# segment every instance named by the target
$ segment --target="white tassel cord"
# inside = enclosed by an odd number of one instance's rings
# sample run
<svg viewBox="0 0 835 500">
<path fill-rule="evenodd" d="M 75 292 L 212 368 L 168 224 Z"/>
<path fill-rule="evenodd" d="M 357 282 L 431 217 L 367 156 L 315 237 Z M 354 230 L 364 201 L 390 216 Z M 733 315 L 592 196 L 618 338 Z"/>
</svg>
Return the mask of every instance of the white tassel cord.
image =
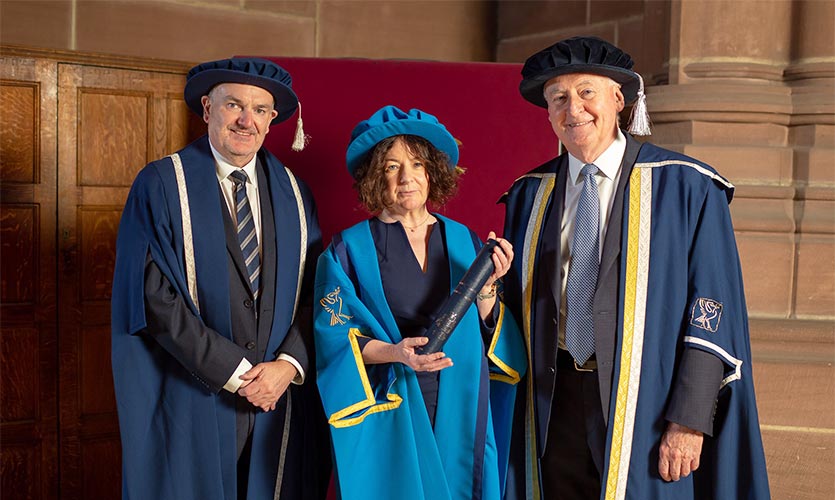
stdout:
<svg viewBox="0 0 835 500">
<path fill-rule="evenodd" d="M 633 107 L 630 119 L 630 123 L 628 128 L 628 132 L 634 135 L 645 136 L 651 135 L 651 125 L 646 103 L 646 98 L 644 90 L 644 83 L 642 77 L 636 73 L 639 80 L 639 89 L 637 95 L 637 100 Z"/>
<path fill-rule="evenodd" d="M 298 106 L 298 115 L 296 129 L 295 133 L 294 140 L 291 147 L 293 151 L 299 152 L 302 151 L 309 141 L 310 137 L 304 133 L 302 116 L 302 110 L 300 100 Z"/>
</svg>

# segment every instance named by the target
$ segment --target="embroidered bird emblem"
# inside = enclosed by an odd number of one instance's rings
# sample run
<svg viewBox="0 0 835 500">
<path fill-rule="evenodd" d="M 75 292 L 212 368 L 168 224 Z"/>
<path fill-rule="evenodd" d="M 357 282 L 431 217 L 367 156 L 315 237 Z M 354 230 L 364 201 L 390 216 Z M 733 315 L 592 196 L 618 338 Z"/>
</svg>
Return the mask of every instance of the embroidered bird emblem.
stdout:
<svg viewBox="0 0 835 500">
<path fill-rule="evenodd" d="M 712 332 L 716 331 L 718 327 L 718 319 L 721 314 L 722 304 L 711 299 L 703 298 L 699 298 L 697 304 L 699 311 L 698 317 L 695 313 L 695 307 L 691 323 L 693 325 Z"/>
<path fill-rule="evenodd" d="M 323 309 L 331 314 L 330 325 L 331 326 L 338 324 L 343 325 L 353 317 L 342 313 L 343 300 L 339 295 L 341 289 L 338 287 L 320 299 L 320 304 L 323 308 Z"/>
</svg>

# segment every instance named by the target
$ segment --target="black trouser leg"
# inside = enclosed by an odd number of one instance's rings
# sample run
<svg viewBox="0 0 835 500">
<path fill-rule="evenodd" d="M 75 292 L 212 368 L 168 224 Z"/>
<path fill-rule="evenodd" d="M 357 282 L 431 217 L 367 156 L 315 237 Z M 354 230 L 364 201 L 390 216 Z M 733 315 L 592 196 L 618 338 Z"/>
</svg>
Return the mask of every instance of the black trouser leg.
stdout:
<svg viewBox="0 0 835 500">
<path fill-rule="evenodd" d="M 550 500 L 593 500 L 599 498 L 601 490 L 601 475 L 605 445 L 605 428 L 600 402 L 597 372 L 580 372 L 575 370 L 569 354 L 560 350 L 554 398 L 552 408 L 545 453 L 541 461 L 541 470 L 544 493 L 543 498 Z"/>
<path fill-rule="evenodd" d="M 246 441 L 242 451 L 238 458 L 237 465 L 237 498 L 240 500 L 245 500 L 247 497 L 251 450 L 252 444 L 252 435 L 251 433 Z"/>
</svg>

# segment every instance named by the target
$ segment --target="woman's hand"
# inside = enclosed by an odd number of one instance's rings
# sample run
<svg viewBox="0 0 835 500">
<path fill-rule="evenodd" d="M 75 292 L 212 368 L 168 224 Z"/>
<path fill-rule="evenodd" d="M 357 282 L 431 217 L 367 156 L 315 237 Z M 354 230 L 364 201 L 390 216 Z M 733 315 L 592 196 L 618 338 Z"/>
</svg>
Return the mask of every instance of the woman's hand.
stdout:
<svg viewBox="0 0 835 500">
<path fill-rule="evenodd" d="M 430 372 L 442 370 L 453 365 L 452 360 L 446 357 L 444 353 L 440 352 L 423 355 L 415 352 L 415 348 L 422 346 L 428 343 L 428 337 L 407 337 L 396 344 L 392 345 L 393 355 L 397 361 L 410 367 L 417 372 L 424 371 Z"/>
<path fill-rule="evenodd" d="M 478 294 L 476 302 L 479 315 L 482 320 L 486 320 L 490 315 L 496 303 L 496 281 L 505 275 L 510 268 L 513 258 L 513 249 L 511 244 L 506 239 L 496 237 L 495 232 L 491 231 L 488 235 L 488 239 L 494 239 L 499 243 L 493 248 L 492 259 L 494 266 L 494 270 Z"/>
<path fill-rule="evenodd" d="M 452 360 L 448 358 L 441 352 L 424 355 L 416 353 L 415 349 L 428 343 L 428 337 L 408 337 L 395 344 L 391 344 L 377 340 L 371 340 L 362 351 L 363 361 L 368 364 L 374 364 L 396 362 L 406 365 L 417 371 L 438 371 L 453 365 Z"/>
<path fill-rule="evenodd" d="M 514 256 L 512 244 L 505 239 L 496 237 L 495 232 L 491 231 L 488 235 L 488 239 L 495 239 L 498 243 L 493 250 L 492 258 L 495 268 L 493 273 L 491 274 L 481 292 L 485 294 L 490 292 L 492 285 L 509 271 Z"/>
</svg>

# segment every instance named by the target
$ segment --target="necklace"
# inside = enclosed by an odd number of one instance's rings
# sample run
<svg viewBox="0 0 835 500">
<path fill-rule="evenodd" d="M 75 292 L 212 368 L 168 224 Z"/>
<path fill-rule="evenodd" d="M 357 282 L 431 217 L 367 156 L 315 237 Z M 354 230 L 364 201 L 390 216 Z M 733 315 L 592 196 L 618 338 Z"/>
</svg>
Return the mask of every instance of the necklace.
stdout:
<svg viewBox="0 0 835 500">
<path fill-rule="evenodd" d="M 420 227 L 424 225 L 431 215 L 432 214 L 427 211 L 426 215 L 422 221 L 417 224 L 413 226 L 409 226 L 403 223 L 403 221 L 399 221 L 403 227 L 413 233 Z M 398 221 L 392 217 L 387 216 L 387 218 L 391 218 L 394 223 Z"/>
</svg>

